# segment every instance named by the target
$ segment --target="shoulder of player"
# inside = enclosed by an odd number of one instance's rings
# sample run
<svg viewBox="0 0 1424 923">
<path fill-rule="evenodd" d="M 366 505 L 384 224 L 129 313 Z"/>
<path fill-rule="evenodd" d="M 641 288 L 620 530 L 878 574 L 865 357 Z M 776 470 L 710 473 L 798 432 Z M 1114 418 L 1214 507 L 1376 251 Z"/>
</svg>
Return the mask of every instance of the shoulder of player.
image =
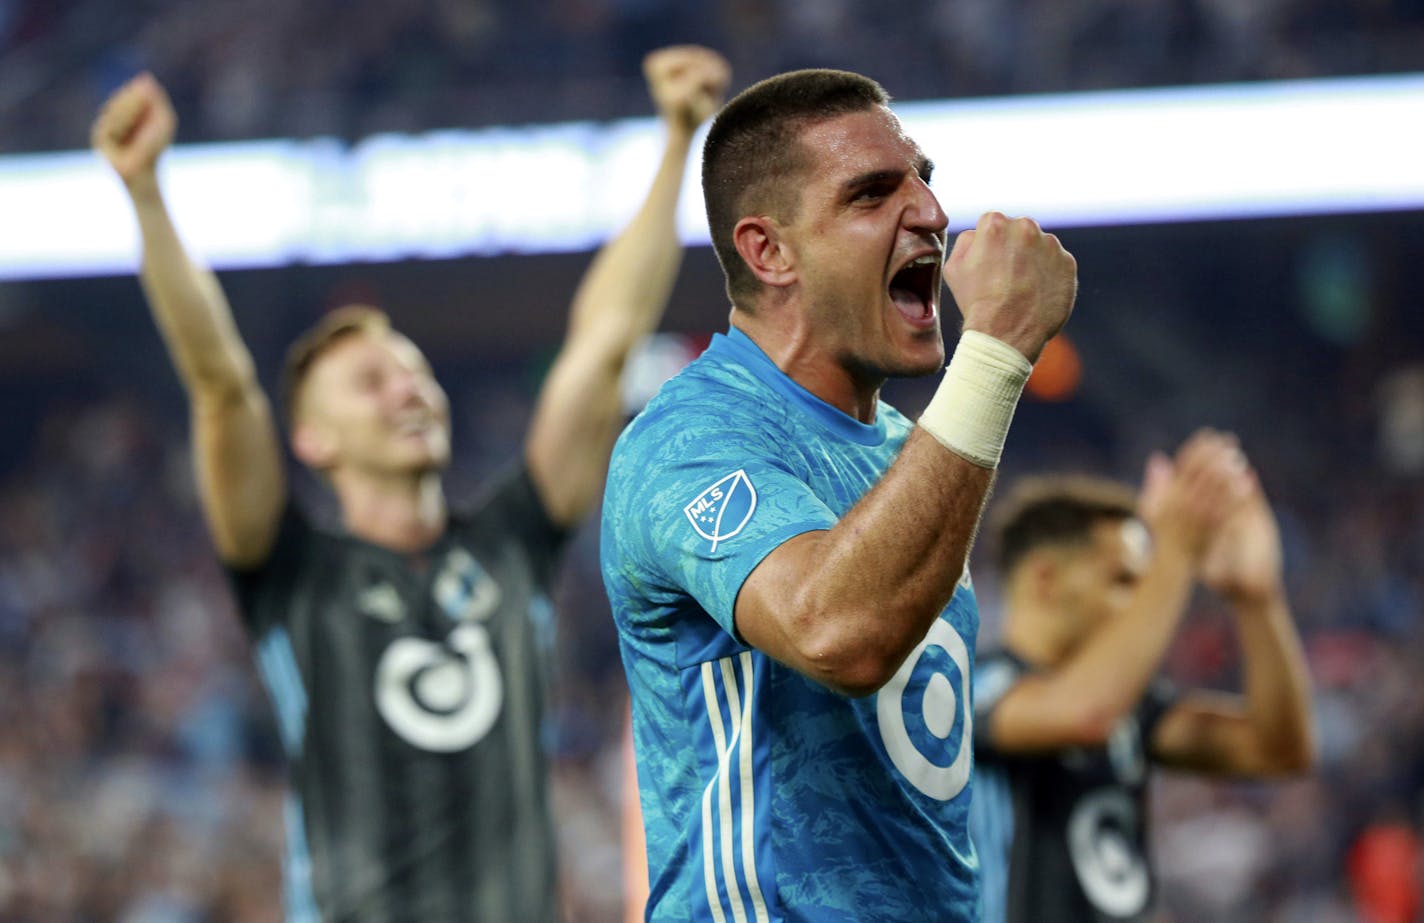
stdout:
<svg viewBox="0 0 1424 923">
<path fill-rule="evenodd" d="M 620 449 L 627 452 L 634 445 L 682 446 L 712 439 L 744 439 L 764 433 L 773 438 L 782 438 L 787 414 L 782 403 L 770 389 L 750 375 L 723 374 L 720 369 L 710 374 L 704 368 L 690 367 L 667 383 L 630 424 L 620 440 Z"/>
</svg>

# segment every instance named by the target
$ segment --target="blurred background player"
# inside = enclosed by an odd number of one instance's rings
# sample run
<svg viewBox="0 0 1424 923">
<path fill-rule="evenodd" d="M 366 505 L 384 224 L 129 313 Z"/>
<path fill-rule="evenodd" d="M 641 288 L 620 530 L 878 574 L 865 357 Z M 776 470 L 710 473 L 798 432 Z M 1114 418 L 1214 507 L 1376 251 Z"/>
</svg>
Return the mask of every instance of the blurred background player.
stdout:
<svg viewBox="0 0 1424 923">
<path fill-rule="evenodd" d="M 976 793 L 970 824 L 981 864 L 985 923 L 1086 923 L 1154 918 L 1154 883 L 1146 846 L 1148 764 L 1244 778 L 1301 772 L 1311 765 L 1313 746 L 1311 705 L 1304 659 L 1283 588 L 1280 540 L 1272 511 L 1232 436 L 1203 429 L 1185 443 L 1172 461 L 1153 456 L 1141 497 L 1117 482 L 1073 477 L 1025 479 L 993 516 L 1004 607 L 1002 649 L 979 656 L 975 676 Z M 1204 691 L 1176 692 L 1156 674 L 1197 582 L 1230 602 L 1243 659 L 1244 697 Z"/>
<path fill-rule="evenodd" d="M 730 76 L 725 60 L 710 50 L 682 45 L 648 55 L 644 74 L 666 130 L 666 148 L 645 203 L 622 234 L 599 252 L 574 298 L 567 336 L 539 396 L 520 459 L 469 507 L 449 510 L 440 479 L 449 458 L 449 407 L 421 352 L 374 308 L 350 305 L 327 316 L 289 352 L 284 393 L 294 455 L 331 485 L 341 510 L 342 533 L 325 534 L 291 503 L 277 428 L 217 279 L 184 251 L 159 189 L 156 163 L 173 138 L 177 120 L 163 88 L 147 73 L 125 84 L 105 105 L 93 127 L 93 142 L 125 183 L 143 235 L 143 287 L 189 398 L 199 489 L 211 537 L 233 582 L 292 764 L 295 795 L 288 812 L 287 898 L 289 918 L 345 920 L 550 920 L 558 916 L 555 859 L 539 735 L 549 587 L 564 536 L 593 506 L 621 417 L 619 376 L 631 349 L 658 324 L 681 258 L 673 219 L 693 132 L 719 105 Z"/>
<path fill-rule="evenodd" d="M 716 116 L 703 151 L 703 188 L 711 230 L 732 304 L 731 329 L 661 391 L 620 438 L 612 461 L 603 514 L 603 569 L 629 682 L 649 868 L 651 920 L 970 921 L 977 915 L 977 880 L 967 828 L 970 746 L 967 682 L 979 613 L 964 571 L 968 551 L 1030 363 L 1071 314 L 1077 280 L 1075 259 L 1032 220 L 988 213 L 945 254 L 947 219 L 929 185 L 933 165 L 892 113 L 880 84 L 848 71 L 810 70 L 770 77 L 738 95 Z M 946 276 L 963 317 L 964 332 L 934 398 L 916 426 L 878 396 L 888 378 L 938 373 L 945 360 L 939 310 Z"/>
</svg>

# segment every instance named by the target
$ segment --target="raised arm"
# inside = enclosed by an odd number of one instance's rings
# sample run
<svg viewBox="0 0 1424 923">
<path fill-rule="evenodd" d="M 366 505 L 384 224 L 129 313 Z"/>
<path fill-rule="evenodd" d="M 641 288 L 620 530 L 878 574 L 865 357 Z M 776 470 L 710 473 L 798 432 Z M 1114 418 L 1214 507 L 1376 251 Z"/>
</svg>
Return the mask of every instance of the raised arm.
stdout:
<svg viewBox="0 0 1424 923">
<path fill-rule="evenodd" d="M 1202 430 L 1187 441 L 1177 455 L 1175 467 L 1158 457 L 1150 464 L 1140 508 L 1152 534 L 1153 548 L 1149 565 L 1133 589 L 1130 603 L 1088 633 L 1080 645 L 1055 667 L 1025 676 L 994 706 L 986 733 L 999 752 L 1037 752 L 1073 746 L 1103 745 L 1121 720 L 1136 707 L 1157 670 L 1186 609 L 1198 568 L 1213 536 L 1233 509 L 1239 507 L 1251 480 L 1233 437 Z M 1073 562 L 1066 566 L 1089 567 L 1088 562 Z"/>
<path fill-rule="evenodd" d="M 731 76 L 728 65 L 718 53 L 694 46 L 678 46 L 654 52 L 644 62 L 645 75 L 666 134 L 662 160 L 643 205 L 626 228 L 598 253 L 573 298 L 568 332 L 539 397 L 525 449 L 532 477 L 553 520 L 571 526 L 585 516 L 597 498 L 613 442 L 623 423 L 619 378 L 631 351 L 656 327 L 671 293 L 682 255 L 674 220 L 692 139 L 698 126 L 719 107 Z"/>
<path fill-rule="evenodd" d="M 1301 645 L 1283 588 L 1280 540 L 1275 518 L 1258 484 L 1247 503 L 1227 524 L 1203 561 L 1202 582 L 1230 601 L 1244 664 L 1245 695 L 1241 696 L 1207 692 L 1192 692 L 1177 703 L 1158 725 L 1150 744 L 1155 758 L 1167 764 L 1198 771 L 1243 776 L 1271 775 L 1302 771 L 1310 767 L 1315 747 L 1308 676 Z"/>
<path fill-rule="evenodd" d="M 235 566 L 255 565 L 265 559 L 272 545 L 285 499 L 286 486 L 279 439 L 268 401 L 258 385 L 253 360 L 239 336 L 229 306 L 214 275 L 190 258 L 174 227 L 157 180 L 157 160 L 173 140 L 177 120 L 165 90 L 146 72 L 129 81 L 107 101 L 93 124 L 91 141 L 124 183 L 138 221 L 143 247 L 141 280 L 150 308 L 190 401 L 193 448 L 201 500 L 212 539 L 223 562 Z"/>
<path fill-rule="evenodd" d="M 997 446 L 988 460 L 977 452 L 987 431 L 1004 432 L 1031 362 L 1067 320 L 1076 296 L 1076 263 L 1053 235 L 1043 233 L 1033 220 L 989 213 L 971 230 L 960 233 L 946 265 L 946 277 L 964 318 L 965 334 L 931 404 L 884 477 L 829 530 L 805 533 L 784 542 L 762 561 L 743 584 L 735 605 L 736 628 L 747 642 L 830 688 L 852 696 L 871 694 L 885 684 L 929 631 L 959 583 L 997 465 Z M 969 331 L 995 338 L 988 343 L 968 336 Z"/>
</svg>

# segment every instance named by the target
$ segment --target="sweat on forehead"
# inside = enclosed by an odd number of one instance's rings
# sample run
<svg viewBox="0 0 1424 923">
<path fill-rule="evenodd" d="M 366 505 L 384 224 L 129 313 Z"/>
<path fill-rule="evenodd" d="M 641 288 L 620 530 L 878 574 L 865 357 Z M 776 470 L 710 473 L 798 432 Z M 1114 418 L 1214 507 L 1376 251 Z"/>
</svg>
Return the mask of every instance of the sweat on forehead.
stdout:
<svg viewBox="0 0 1424 923">
<path fill-rule="evenodd" d="M 921 149 L 904 131 L 896 115 L 882 108 L 844 115 L 805 125 L 798 140 L 798 147 L 803 153 L 802 162 L 808 167 L 814 165 L 848 187 L 901 176 L 908 170 L 928 182 L 934 165 Z M 794 186 L 801 189 L 805 184 L 797 182 Z"/>
</svg>

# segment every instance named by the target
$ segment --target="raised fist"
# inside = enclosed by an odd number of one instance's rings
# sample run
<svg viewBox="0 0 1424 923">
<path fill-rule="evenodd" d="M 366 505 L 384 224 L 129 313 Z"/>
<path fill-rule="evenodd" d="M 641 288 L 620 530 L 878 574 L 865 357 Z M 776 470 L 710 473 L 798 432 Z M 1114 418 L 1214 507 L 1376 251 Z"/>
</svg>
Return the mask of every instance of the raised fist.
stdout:
<svg viewBox="0 0 1424 923">
<path fill-rule="evenodd" d="M 959 233 L 945 266 L 945 277 L 964 320 L 964 329 L 980 331 L 1013 347 L 1035 363 L 1045 344 L 1063 327 L 1072 311 L 1077 291 L 1077 263 L 1053 234 L 1045 233 L 1034 220 L 1024 217 L 1012 219 L 998 212 L 988 212 L 980 218 L 976 228 Z"/>
<path fill-rule="evenodd" d="M 652 52 L 645 57 L 643 67 L 650 94 L 662 118 L 670 124 L 688 131 L 693 130 L 716 111 L 722 103 L 731 78 L 730 66 L 723 56 L 707 48 L 691 45 L 668 47 Z"/>
<path fill-rule="evenodd" d="M 131 185 L 137 180 L 153 175 L 158 157 L 172 142 L 176 129 L 176 116 L 166 91 L 151 74 L 145 72 L 131 79 L 112 94 L 101 109 L 91 128 L 91 145 L 103 155 L 124 182 Z"/>
</svg>

